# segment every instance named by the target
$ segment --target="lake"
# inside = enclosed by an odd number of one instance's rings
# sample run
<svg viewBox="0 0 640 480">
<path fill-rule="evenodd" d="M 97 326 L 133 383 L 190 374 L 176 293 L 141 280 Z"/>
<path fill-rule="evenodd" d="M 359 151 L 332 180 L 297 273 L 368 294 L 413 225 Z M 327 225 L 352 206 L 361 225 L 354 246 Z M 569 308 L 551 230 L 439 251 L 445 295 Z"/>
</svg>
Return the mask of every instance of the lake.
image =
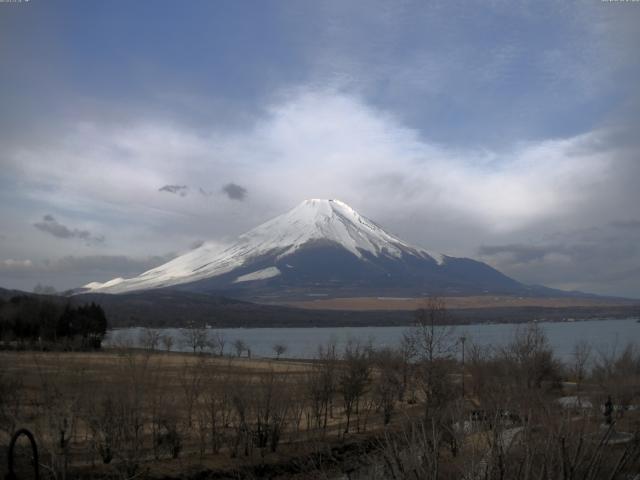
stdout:
<svg viewBox="0 0 640 480">
<path fill-rule="evenodd" d="M 225 351 L 231 353 L 233 340 L 241 339 L 246 343 L 255 357 L 273 357 L 273 344 L 280 343 L 287 346 L 285 357 L 298 358 L 310 358 L 315 356 L 319 345 L 335 340 L 340 348 L 351 338 L 370 342 L 377 347 L 394 347 L 399 345 L 403 335 L 410 327 L 319 327 L 317 328 L 229 328 L 210 330 L 223 334 L 227 342 Z M 634 317 L 627 319 L 608 319 L 567 322 L 539 323 L 545 332 L 558 357 L 564 360 L 570 359 L 575 344 L 583 340 L 588 342 L 594 347 L 594 353 L 619 351 L 629 343 L 640 343 L 640 325 Z M 525 326 L 514 324 L 479 324 L 455 327 L 453 338 L 458 338 L 464 335 L 467 339 L 467 347 L 472 343 L 482 345 L 501 346 L 512 340 L 517 329 Z M 106 347 L 126 340 L 135 345 L 143 328 L 128 328 L 109 331 L 105 343 Z M 161 334 L 174 336 L 174 350 L 189 351 L 189 347 L 183 345 L 181 329 L 161 329 Z"/>
</svg>

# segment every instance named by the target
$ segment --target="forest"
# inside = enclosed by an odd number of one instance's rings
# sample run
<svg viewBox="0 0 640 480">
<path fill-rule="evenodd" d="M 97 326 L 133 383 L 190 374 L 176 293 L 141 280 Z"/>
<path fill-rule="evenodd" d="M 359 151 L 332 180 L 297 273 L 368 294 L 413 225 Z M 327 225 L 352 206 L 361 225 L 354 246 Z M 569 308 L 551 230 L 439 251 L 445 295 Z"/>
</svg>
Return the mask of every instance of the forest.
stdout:
<svg viewBox="0 0 640 480">
<path fill-rule="evenodd" d="M 55 349 L 78 350 L 99 349 L 108 327 L 107 318 L 102 307 L 94 303 L 72 306 L 57 299 L 28 295 L 13 296 L 7 300 L 0 299 L 0 337 L 2 348 L 9 349 Z"/>
</svg>

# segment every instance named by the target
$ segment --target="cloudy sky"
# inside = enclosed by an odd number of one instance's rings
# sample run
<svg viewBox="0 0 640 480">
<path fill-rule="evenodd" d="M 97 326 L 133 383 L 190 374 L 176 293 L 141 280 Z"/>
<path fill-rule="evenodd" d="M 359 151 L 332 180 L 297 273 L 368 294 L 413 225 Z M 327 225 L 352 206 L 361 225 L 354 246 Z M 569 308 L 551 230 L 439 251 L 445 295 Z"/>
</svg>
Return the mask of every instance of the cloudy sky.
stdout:
<svg viewBox="0 0 640 480">
<path fill-rule="evenodd" d="M 38 283 L 62 289 L 121 276 L 133 276 L 207 240 L 224 244 L 244 231 L 310 198 L 339 198 L 405 240 L 438 252 L 481 259 L 522 281 L 599 293 L 640 297 L 640 3 L 597 1 L 341 1 L 59 1 L 33 0 L 0 5 L 0 286 L 31 290 Z"/>
</svg>

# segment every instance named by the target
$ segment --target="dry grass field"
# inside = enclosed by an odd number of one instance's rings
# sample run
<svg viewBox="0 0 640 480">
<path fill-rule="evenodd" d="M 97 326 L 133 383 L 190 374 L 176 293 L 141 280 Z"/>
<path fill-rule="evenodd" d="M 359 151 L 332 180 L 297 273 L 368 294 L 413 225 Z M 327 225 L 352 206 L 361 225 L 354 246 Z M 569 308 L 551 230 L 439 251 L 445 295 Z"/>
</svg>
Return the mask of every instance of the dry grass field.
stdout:
<svg viewBox="0 0 640 480">
<path fill-rule="evenodd" d="M 80 478 L 342 479 L 477 478 L 497 479 L 516 478 L 525 470 L 529 478 L 549 478 L 622 479 L 640 467 L 640 352 L 634 346 L 607 358 L 595 358 L 586 344 L 576 351 L 575 360 L 563 365 L 554 358 L 541 329 L 534 324 L 522 330 L 505 349 L 489 351 L 469 346 L 465 366 L 447 355 L 449 338 L 438 336 L 427 320 L 423 327 L 417 327 L 400 349 L 375 351 L 357 342 L 338 352 L 329 344 L 311 361 L 236 358 L 123 348 L 96 352 L 0 352 L 0 465 L 6 465 L 6 448 L 12 431 L 26 427 L 35 434 L 40 451 L 41 478 L 65 479 Z M 28 456 L 23 444 L 19 447 L 19 478 L 30 478 Z M 567 469 L 574 471 L 573 477 L 562 476 Z"/>
<path fill-rule="evenodd" d="M 538 297 L 500 296 L 489 295 L 485 296 L 472 296 L 442 297 L 449 309 L 493 308 L 514 307 L 542 307 L 557 308 L 580 307 L 619 306 L 635 305 L 639 301 L 620 299 L 591 298 L 547 297 Z M 353 297 L 351 298 L 333 298 L 329 299 L 317 298 L 312 300 L 287 302 L 286 305 L 299 308 L 323 310 L 354 310 L 358 311 L 377 310 L 386 310 L 391 311 L 404 310 L 413 311 L 424 306 L 425 298 L 361 297 Z"/>
<path fill-rule="evenodd" d="M 312 406 L 308 385 L 319 375 L 316 362 L 228 357 L 124 349 L 98 352 L 0 352 L 3 380 L 13 392 L 3 390 L 3 416 L 20 419 L 15 426 L 33 431 L 39 443 L 46 472 L 65 470 L 126 478 L 142 473 L 153 478 L 173 475 L 177 477 L 202 471 L 234 472 L 273 465 L 275 470 L 284 470 L 287 478 L 294 478 L 289 470 L 305 470 L 318 446 L 343 445 L 382 427 L 381 415 L 375 412 L 373 398 L 359 400 L 357 421 L 352 420 L 349 436 L 345 437 L 345 412 L 338 398 L 319 400 Z M 0 444 L 7 445 L 11 428 L 7 424 L 0 434 Z M 66 438 L 67 445 L 59 446 L 61 435 Z M 64 456 L 65 467 L 59 464 Z"/>
</svg>

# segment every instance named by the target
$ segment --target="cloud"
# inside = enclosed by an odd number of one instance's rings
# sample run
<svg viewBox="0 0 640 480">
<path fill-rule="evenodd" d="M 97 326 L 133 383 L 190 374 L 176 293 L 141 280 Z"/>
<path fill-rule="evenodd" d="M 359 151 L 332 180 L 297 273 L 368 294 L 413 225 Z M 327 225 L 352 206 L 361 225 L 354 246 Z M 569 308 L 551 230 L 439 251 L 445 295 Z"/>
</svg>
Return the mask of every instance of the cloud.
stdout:
<svg viewBox="0 0 640 480">
<path fill-rule="evenodd" d="M 51 260 L 33 261 L 29 259 L 21 260 L 8 259 L 0 261 L 0 271 L 28 271 L 36 273 L 95 273 L 99 274 L 105 271 L 112 272 L 118 272 L 122 275 L 136 275 L 142 272 L 160 265 L 174 258 L 177 254 L 172 253 L 164 255 L 136 258 L 123 255 L 99 255 L 77 256 L 67 256 Z"/>
<path fill-rule="evenodd" d="M 39 294 L 50 295 L 54 295 L 58 292 L 57 291 L 53 286 L 47 285 L 43 285 L 38 283 L 33 289 L 33 293 Z"/>
<path fill-rule="evenodd" d="M 43 216 L 42 221 L 34 223 L 34 227 L 41 231 L 62 239 L 81 239 L 89 244 L 104 243 L 104 236 L 95 236 L 90 231 L 73 228 L 72 229 L 60 223 L 51 215 L 48 214 Z"/>
<path fill-rule="evenodd" d="M 640 229 L 640 220 L 618 220 L 610 223 L 612 226 L 617 228 L 624 229 Z"/>
<path fill-rule="evenodd" d="M 141 257 L 133 257 L 122 255 L 98 255 L 76 256 L 70 255 L 55 259 L 31 260 L 32 259 L 16 260 L 10 259 L 0 260 L 0 286 L 8 288 L 15 288 L 30 291 L 39 284 L 44 285 L 52 285 L 59 291 L 75 288 L 93 281 L 99 281 L 103 282 L 118 277 L 132 277 L 158 266 L 174 258 L 175 254 L 171 253 L 164 255 L 153 255 Z"/>
<path fill-rule="evenodd" d="M 578 262 L 577 249 L 566 252 L 558 246 L 575 245 L 579 238 L 553 239 L 557 225 L 582 231 L 634 209 L 640 200 L 635 179 L 640 177 L 635 137 L 619 126 L 604 126 L 576 135 L 538 141 L 516 142 L 504 149 L 471 148 L 435 143 L 389 111 L 373 106 L 359 96 L 332 89 L 306 87 L 283 91 L 265 108 L 265 112 L 251 127 L 236 131 L 219 130 L 203 131 L 180 124 L 138 118 L 125 126 L 87 122 L 70 126 L 64 142 L 53 145 L 35 142 L 7 154 L 9 176 L 28 183 L 27 197 L 62 210 L 77 209 L 84 215 L 96 215 L 108 222 L 122 251 L 130 255 L 155 245 L 156 251 L 165 251 L 197 238 L 224 242 L 310 197 L 340 198 L 409 242 L 451 255 L 474 256 L 479 246 L 520 246 L 512 252 L 485 256 L 506 272 L 522 280 L 559 286 L 588 277 L 590 290 L 607 291 L 610 285 L 598 285 L 595 276 L 603 267 L 587 261 L 582 268 L 568 269 L 564 262 Z M 208 178 L 243 178 L 242 185 L 229 183 L 224 194 L 244 201 L 226 202 L 206 201 L 196 185 Z M 176 202 L 171 195 L 156 195 L 166 178 L 182 178 L 189 193 Z M 546 272 L 519 268 L 541 258 L 546 262 Z M 53 218 L 40 222 L 67 235 L 73 228 L 60 229 Z M 112 151 L 121 151 L 123 160 L 113 158 Z M 21 258 L 13 251 L 7 251 L 6 257 Z"/>
<path fill-rule="evenodd" d="M 615 221 L 598 226 L 579 229 L 569 229 L 544 233 L 547 242 L 529 239 L 529 243 L 519 243 L 492 245 L 484 245 L 478 249 L 478 256 L 499 269 L 523 281 L 570 289 L 613 295 L 625 295 L 638 298 L 640 289 L 640 228 L 619 227 Z"/>
<path fill-rule="evenodd" d="M 554 253 L 559 253 L 563 254 L 567 251 L 564 247 L 555 245 L 538 246 L 525 244 L 510 244 L 508 245 L 503 245 L 481 246 L 478 250 L 478 255 L 487 257 L 504 255 L 508 256 L 509 260 L 515 264 L 528 263 L 543 260 L 545 256 Z"/>
<path fill-rule="evenodd" d="M 157 191 L 163 192 L 167 192 L 171 193 L 176 194 L 182 197 L 186 196 L 188 192 L 188 187 L 185 185 L 166 185 L 162 187 Z"/>
<path fill-rule="evenodd" d="M 33 267 L 33 262 L 27 259 L 23 260 L 6 259 L 4 260 L 0 260 L 0 271 L 12 271 L 10 272 L 31 270 Z"/>
<path fill-rule="evenodd" d="M 46 234 L 85 241 L 85 253 L 136 257 L 168 251 L 198 238 L 223 242 L 310 197 L 340 197 L 393 232 L 415 244 L 454 255 L 475 255 L 479 245 L 505 249 L 485 257 L 522 280 L 561 285 L 586 280 L 599 292 L 620 287 L 603 280 L 606 273 L 621 272 L 624 261 L 606 246 L 630 253 L 637 219 L 624 219 L 640 205 L 637 125 L 639 116 L 638 7 L 594 2 L 424 2 L 372 2 L 330 0 L 256 11 L 255 6 L 226 9 L 203 4 L 185 13 L 177 3 L 151 24 L 145 22 L 145 43 L 131 53 L 127 46 L 139 36 L 142 12 L 114 8 L 104 12 L 104 25 L 121 25 L 118 38 L 104 34 L 110 29 L 84 29 L 86 22 L 62 23 L 68 8 L 46 8 L 40 20 L 17 15 L 0 32 L 9 48 L 0 53 L 6 79 L 0 97 L 5 113 L 0 120 L 0 216 L 5 237 L 0 243 L 0 258 L 33 260 L 76 254 L 76 242 L 43 242 L 26 220 L 52 210 L 63 224 L 52 217 L 38 222 Z M 220 190 L 228 179 L 237 179 L 245 191 L 242 201 L 215 201 L 235 195 Z M 187 15 L 178 34 L 170 38 L 163 33 L 178 15 Z M 615 263 L 582 258 L 601 249 Z M 86 240 L 98 231 L 109 232 L 109 244 Z M 640 263 L 638 255 L 628 254 L 627 271 Z M 98 49 L 87 49 L 74 38 L 87 38 Z M 88 224 L 69 226 L 66 218 L 83 218 Z M 640 290 L 639 274 L 624 290 Z M 196 53 L 184 58 L 185 44 Z M 234 28 L 240 18 L 249 28 Z"/>
<path fill-rule="evenodd" d="M 178 195 L 181 197 L 185 197 L 191 194 L 192 191 L 195 191 L 204 197 L 211 197 L 214 193 L 198 186 L 196 190 L 186 185 L 166 185 L 157 190 L 161 192 L 166 192 Z"/>
<path fill-rule="evenodd" d="M 226 194 L 229 199 L 241 201 L 245 199 L 247 194 L 247 189 L 239 185 L 232 182 L 225 185 L 221 190 Z"/>
</svg>

